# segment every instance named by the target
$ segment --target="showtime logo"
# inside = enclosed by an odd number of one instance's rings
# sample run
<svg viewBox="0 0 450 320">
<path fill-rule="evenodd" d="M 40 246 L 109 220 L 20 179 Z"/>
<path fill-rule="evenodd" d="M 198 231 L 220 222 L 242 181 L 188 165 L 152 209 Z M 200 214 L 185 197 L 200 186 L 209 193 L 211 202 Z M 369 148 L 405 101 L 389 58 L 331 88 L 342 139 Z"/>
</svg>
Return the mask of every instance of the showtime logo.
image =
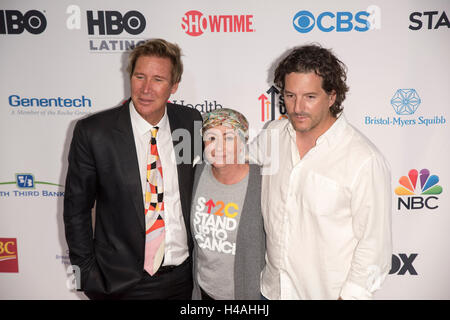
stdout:
<svg viewBox="0 0 450 320">
<path fill-rule="evenodd" d="M 224 32 L 227 33 L 233 33 L 254 32 L 253 23 L 253 15 L 211 15 L 205 16 L 202 12 L 195 10 L 187 11 L 182 19 L 181 25 L 183 30 L 190 36 L 199 36 L 208 31 L 214 33 Z"/>
</svg>

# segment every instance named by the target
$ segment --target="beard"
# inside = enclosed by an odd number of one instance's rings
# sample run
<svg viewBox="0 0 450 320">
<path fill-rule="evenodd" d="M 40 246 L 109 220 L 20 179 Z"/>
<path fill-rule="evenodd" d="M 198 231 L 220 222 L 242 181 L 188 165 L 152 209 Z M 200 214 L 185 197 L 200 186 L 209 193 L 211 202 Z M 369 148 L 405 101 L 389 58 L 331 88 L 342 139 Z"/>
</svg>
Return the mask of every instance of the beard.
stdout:
<svg viewBox="0 0 450 320">
<path fill-rule="evenodd" d="M 292 113 L 288 114 L 288 117 L 295 131 L 300 132 L 302 133 L 307 132 L 313 129 L 319 124 L 320 120 L 313 118 L 311 114 L 304 112 L 300 112 L 302 113 Z M 300 120 L 295 117 L 304 117 L 302 118 L 304 119 Z"/>
</svg>

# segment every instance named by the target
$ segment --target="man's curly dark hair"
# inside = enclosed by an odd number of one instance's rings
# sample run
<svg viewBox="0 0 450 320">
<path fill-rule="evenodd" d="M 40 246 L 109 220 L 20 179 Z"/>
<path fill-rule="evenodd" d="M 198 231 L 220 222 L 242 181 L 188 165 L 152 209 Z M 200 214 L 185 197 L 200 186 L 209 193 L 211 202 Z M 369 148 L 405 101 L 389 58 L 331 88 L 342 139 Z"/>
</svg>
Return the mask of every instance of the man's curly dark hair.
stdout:
<svg viewBox="0 0 450 320">
<path fill-rule="evenodd" d="M 346 85 L 346 73 L 347 69 L 344 63 L 339 60 L 330 50 L 324 48 L 319 45 L 312 44 L 294 48 L 279 64 L 276 68 L 274 82 L 283 92 L 285 84 L 285 76 L 291 72 L 305 73 L 314 72 L 322 78 L 322 87 L 327 94 L 331 94 L 333 90 L 336 92 L 336 99 L 334 104 L 330 107 L 330 111 L 335 118 L 343 109 L 342 103 L 345 99 L 346 93 L 350 88 Z"/>
</svg>

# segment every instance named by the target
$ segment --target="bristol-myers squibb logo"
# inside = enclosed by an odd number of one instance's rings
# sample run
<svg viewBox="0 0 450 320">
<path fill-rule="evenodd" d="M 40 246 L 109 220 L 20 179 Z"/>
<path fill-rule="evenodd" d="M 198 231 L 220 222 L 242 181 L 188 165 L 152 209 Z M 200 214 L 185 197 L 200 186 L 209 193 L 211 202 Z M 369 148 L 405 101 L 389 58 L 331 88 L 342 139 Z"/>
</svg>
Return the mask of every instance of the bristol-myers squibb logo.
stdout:
<svg viewBox="0 0 450 320">
<path fill-rule="evenodd" d="M 391 100 L 391 104 L 398 115 L 411 115 L 415 113 L 421 102 L 421 100 L 418 94 L 415 89 L 398 89 L 394 95 Z"/>
<path fill-rule="evenodd" d="M 445 125 L 447 121 L 444 115 L 439 114 L 425 115 L 419 115 L 416 113 L 423 103 L 423 101 L 416 89 L 410 88 L 401 88 L 403 89 L 398 89 L 394 92 L 389 101 L 393 111 L 395 114 L 390 116 L 382 115 L 366 115 L 364 118 L 364 124 L 367 125 L 393 126 L 402 127 L 409 127 L 419 125 L 429 127 L 427 126 Z"/>
</svg>

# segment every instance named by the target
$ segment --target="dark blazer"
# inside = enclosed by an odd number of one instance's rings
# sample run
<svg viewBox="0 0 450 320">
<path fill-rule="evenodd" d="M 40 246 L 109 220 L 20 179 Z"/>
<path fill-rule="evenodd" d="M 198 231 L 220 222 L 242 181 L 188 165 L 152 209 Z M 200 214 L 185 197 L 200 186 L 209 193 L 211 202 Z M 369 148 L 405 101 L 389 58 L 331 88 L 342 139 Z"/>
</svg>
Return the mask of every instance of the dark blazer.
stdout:
<svg viewBox="0 0 450 320">
<path fill-rule="evenodd" d="M 143 275 L 145 240 L 145 214 L 140 175 L 129 110 L 129 99 L 121 106 L 95 114 L 87 118 L 78 121 L 75 127 L 68 157 L 69 163 L 65 187 L 64 204 L 64 219 L 66 239 L 69 247 L 69 255 L 72 265 L 78 266 L 81 273 L 81 290 L 88 292 L 107 294 L 122 292 L 139 282 Z M 189 226 L 190 209 L 194 176 L 193 160 L 197 155 L 201 155 L 202 142 L 200 134 L 201 116 L 197 110 L 168 103 L 167 112 L 172 133 L 177 129 L 186 129 L 193 139 L 180 139 L 178 134 L 173 135 L 176 159 L 183 158 L 187 163 L 177 163 L 177 168 L 181 206 L 187 232 L 188 244 L 191 253 L 193 244 Z M 91 214 L 95 203 L 95 220 L 94 233 Z"/>
</svg>

